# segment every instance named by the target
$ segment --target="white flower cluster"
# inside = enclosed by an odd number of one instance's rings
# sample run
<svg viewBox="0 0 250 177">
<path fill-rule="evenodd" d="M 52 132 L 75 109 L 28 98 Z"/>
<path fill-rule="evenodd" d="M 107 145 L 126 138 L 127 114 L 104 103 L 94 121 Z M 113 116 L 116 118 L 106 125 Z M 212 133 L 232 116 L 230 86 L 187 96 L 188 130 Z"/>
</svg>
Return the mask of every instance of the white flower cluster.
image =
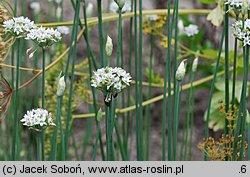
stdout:
<svg viewBox="0 0 250 177">
<path fill-rule="evenodd" d="M 130 12 L 131 10 L 131 4 L 130 0 L 126 0 L 126 1 L 122 9 L 122 13 Z M 113 1 L 113 3 L 112 1 L 109 7 L 110 11 L 114 13 L 117 13 L 119 9 L 119 8 L 116 2 Z"/>
<path fill-rule="evenodd" d="M 26 17 L 25 19 L 23 16 L 21 16 L 19 17 L 13 18 L 9 20 L 7 20 L 3 22 L 3 26 L 5 31 L 5 33 L 9 33 L 14 36 L 21 36 L 25 34 L 36 27 L 34 24 L 35 23 Z"/>
<path fill-rule="evenodd" d="M 184 34 L 185 34 L 189 37 L 193 36 L 199 33 L 198 26 L 193 24 L 190 24 L 190 25 L 184 28 Z"/>
<path fill-rule="evenodd" d="M 92 77 L 91 84 L 91 86 L 96 88 L 99 89 L 105 93 L 111 93 L 114 95 L 120 92 L 125 88 L 130 85 L 131 80 L 132 78 L 129 73 L 128 73 L 123 69 L 119 67 L 111 68 L 113 67 L 106 67 L 97 70 Z"/>
<path fill-rule="evenodd" d="M 48 113 L 48 111 L 44 109 L 38 108 L 37 109 L 33 109 L 30 111 L 26 111 L 28 112 L 24 115 L 23 119 L 19 120 L 24 124 L 22 125 L 27 126 L 31 128 L 38 129 L 38 130 L 42 128 L 46 128 L 48 126 L 57 126 L 53 123 L 52 114 L 50 113 Z"/>
<path fill-rule="evenodd" d="M 244 25 L 244 29 L 243 26 L 242 21 L 237 21 L 232 25 L 234 30 L 234 36 L 238 38 L 239 40 L 243 41 L 243 46 L 250 45 L 250 19 L 246 19 L 248 20 L 245 20 Z"/>
<path fill-rule="evenodd" d="M 243 3 L 243 1 L 241 0 L 227 0 L 229 1 L 225 2 L 225 4 L 229 4 L 230 6 L 238 9 L 242 7 Z"/>
<path fill-rule="evenodd" d="M 62 37 L 61 38 L 61 34 L 57 29 L 49 28 L 39 27 L 41 28 L 37 28 L 30 30 L 25 39 L 29 40 L 33 40 L 35 42 L 41 47 L 48 47 L 54 44 L 55 43 L 60 41 Z"/>
<path fill-rule="evenodd" d="M 57 29 L 61 34 L 65 35 L 69 34 L 70 30 L 69 31 L 69 27 L 65 26 L 58 26 Z"/>
<path fill-rule="evenodd" d="M 230 8 L 229 10 L 233 9 L 237 12 L 239 13 L 239 12 L 242 8 L 243 7 L 245 9 L 250 9 L 250 0 L 228 0 L 224 3 L 227 4 L 231 7 Z"/>
</svg>

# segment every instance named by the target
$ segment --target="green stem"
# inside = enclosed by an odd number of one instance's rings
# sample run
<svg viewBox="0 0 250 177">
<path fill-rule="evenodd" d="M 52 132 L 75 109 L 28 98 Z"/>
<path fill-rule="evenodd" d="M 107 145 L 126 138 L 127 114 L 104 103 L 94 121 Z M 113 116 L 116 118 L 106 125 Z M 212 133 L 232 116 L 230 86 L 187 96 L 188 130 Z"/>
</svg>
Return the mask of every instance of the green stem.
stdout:
<svg viewBox="0 0 250 177">
<path fill-rule="evenodd" d="M 235 99 L 235 92 L 236 78 L 237 62 L 237 51 L 238 47 L 237 43 L 238 41 L 236 37 L 235 36 L 234 47 L 234 54 L 233 69 L 233 76 L 232 91 L 232 109 L 234 109 Z M 236 17 L 236 21 L 238 21 L 238 14 Z"/>
<path fill-rule="evenodd" d="M 56 119 L 56 123 L 55 123 L 56 125 L 53 136 L 52 141 L 51 159 L 53 161 L 57 160 L 57 146 L 58 132 L 59 118 L 61 115 L 61 106 L 62 98 L 63 97 L 59 96 L 57 98 L 57 108 Z"/>
<path fill-rule="evenodd" d="M 38 132 L 37 135 L 37 149 L 36 153 L 37 157 L 37 161 L 40 161 L 41 151 L 41 145 L 40 132 Z"/>
<path fill-rule="evenodd" d="M 142 87 L 142 79 L 143 73 L 142 66 L 143 68 L 142 57 L 142 41 L 142 29 L 143 25 L 142 12 L 142 0 L 139 0 L 139 63 L 138 70 L 139 82 L 138 91 L 139 89 L 138 96 L 138 117 L 138 123 L 137 121 L 138 127 L 138 140 L 137 138 L 138 144 L 138 149 L 139 151 L 137 155 L 137 160 L 141 161 L 144 159 L 143 138 L 143 109 L 142 104 L 143 100 Z"/>
<path fill-rule="evenodd" d="M 172 37 L 170 17 L 171 17 L 170 11 L 171 5 L 171 0 L 168 0 L 168 12 L 167 19 L 168 23 L 167 24 L 168 40 L 168 44 L 166 62 L 165 70 L 164 83 L 163 100 L 162 119 L 162 160 L 165 161 L 166 159 L 166 126 L 167 102 L 166 97 L 167 99 L 167 83 L 168 85 L 168 160 L 172 160 L 172 154 L 173 156 L 172 145 L 173 145 L 172 140 L 172 112 L 171 93 L 171 65 L 170 67 L 171 59 L 171 39 Z"/>
<path fill-rule="evenodd" d="M 173 130 L 173 160 L 176 161 L 177 159 L 177 151 L 178 145 L 177 147 L 178 143 L 177 145 L 178 139 L 178 130 L 179 114 L 179 106 L 180 96 L 180 92 L 181 82 L 178 81 L 176 87 L 176 91 L 175 89 L 176 94 L 174 96 L 174 113 Z"/>
<path fill-rule="evenodd" d="M 225 23 L 224 27 L 225 33 L 225 112 L 227 113 L 229 109 L 229 77 L 229 39 L 228 18 L 228 13 L 225 13 Z M 228 127 L 229 123 L 225 116 L 225 126 L 224 133 L 227 134 L 229 133 L 229 129 Z M 227 12 L 229 7 L 228 8 L 228 4 L 226 4 L 225 7 L 225 11 Z M 227 157 L 226 158 L 227 160 Z"/>
<path fill-rule="evenodd" d="M 119 130 L 118 122 L 116 119 L 114 124 L 117 137 L 118 145 L 119 146 L 122 158 L 123 161 L 126 161 L 127 160 L 126 155 L 124 151 L 123 144 L 122 143 L 122 139 L 120 135 Z"/>
<path fill-rule="evenodd" d="M 45 78 L 46 80 L 45 75 L 46 74 L 45 71 L 46 60 L 45 56 L 46 55 L 45 53 L 45 49 L 42 49 L 42 108 L 45 109 Z M 41 135 L 41 142 L 42 148 L 41 146 L 42 154 L 42 161 L 44 161 L 45 156 L 44 145 L 45 141 L 44 143 L 44 130 L 42 130 Z"/>
<path fill-rule="evenodd" d="M 85 156 L 85 155 L 87 151 L 89 140 L 90 136 L 91 138 L 92 133 L 93 121 L 92 119 L 88 119 L 87 122 L 87 130 L 84 132 L 85 134 L 83 142 L 83 148 L 81 158 L 81 160 L 84 160 Z M 89 110 L 91 110 L 90 108 Z"/>
<path fill-rule="evenodd" d="M 113 123 L 112 116 L 112 104 L 113 104 L 111 100 L 111 105 L 107 106 L 106 107 L 106 150 L 107 156 L 106 154 L 107 160 L 107 161 L 111 161 L 114 160 L 113 147 L 113 130 L 112 123 L 113 125 L 112 121 Z"/>
<path fill-rule="evenodd" d="M 64 133 L 62 125 L 61 112 L 61 108 L 62 107 L 58 107 L 59 110 L 58 111 L 57 118 L 59 122 L 60 129 L 61 145 L 61 159 L 63 162 L 66 158 L 66 153 L 65 149 L 66 151 L 65 144 L 65 140 Z M 59 97 L 58 100 L 60 103 L 59 103 L 60 105 L 58 106 L 61 106 L 62 102 L 62 97 Z"/>
<path fill-rule="evenodd" d="M 120 66 L 121 62 L 122 46 L 122 10 L 123 9 L 119 8 L 119 12 L 118 27 L 118 44 L 117 57 L 117 61 L 116 65 L 119 66 Z"/>
<path fill-rule="evenodd" d="M 191 116 L 190 121 L 190 127 L 189 146 L 188 159 L 190 162 L 192 155 L 192 144 L 193 138 L 192 140 L 193 135 L 194 125 L 194 98 L 195 100 L 194 95 L 194 89 L 193 84 L 195 75 L 194 74 L 193 72 L 192 74 L 191 85 L 190 92 L 192 100 L 191 103 L 191 111 L 190 118 Z"/>
<path fill-rule="evenodd" d="M 18 104 L 18 99 L 19 91 L 18 93 L 19 79 L 19 69 L 20 61 L 19 57 L 20 49 L 20 39 L 17 39 L 17 53 L 16 70 L 16 84 L 15 82 L 16 89 L 14 103 L 14 125 L 13 130 L 14 130 L 13 134 L 12 151 L 12 160 L 16 160 L 17 155 L 16 153 L 17 147 L 18 149 L 17 144 L 18 128 L 19 119 L 18 118 L 18 108 L 19 102 Z"/>
<path fill-rule="evenodd" d="M 67 159 L 68 147 L 68 142 L 70 131 L 70 120 L 72 104 L 73 92 L 74 77 L 76 76 L 74 75 L 75 69 L 75 63 L 77 52 L 77 36 L 79 21 L 80 2 L 80 1 L 81 0 L 77 0 L 76 7 L 75 17 L 74 22 L 75 20 L 74 33 L 73 31 L 74 36 L 73 37 L 74 41 L 73 54 L 72 59 L 71 72 L 71 76 L 69 92 L 69 96 L 67 108 L 66 124 L 65 137 L 65 156 Z M 69 62 L 70 56 L 71 55 L 69 52 L 69 56 L 68 60 Z M 65 74 L 67 74 L 66 72 Z"/>
<path fill-rule="evenodd" d="M 96 160 L 96 156 L 98 144 L 98 142 L 100 131 L 100 123 L 101 122 L 97 121 L 97 128 L 96 139 L 93 152 L 92 160 L 95 161 Z"/>
<path fill-rule="evenodd" d="M 146 139 L 145 144 L 145 160 L 149 160 L 149 156 L 150 142 L 150 127 L 151 123 L 150 118 L 150 106 L 149 104 L 146 108 L 145 123 L 146 124 L 145 126 L 146 136 L 145 134 Z M 153 51 L 154 43 L 153 45 L 154 39 L 153 35 L 150 35 L 150 54 L 149 71 L 149 83 L 147 95 L 147 99 L 150 99 L 151 97 L 151 92 L 152 78 L 153 72 L 152 74 L 153 68 Z M 166 138 L 166 134 L 164 133 L 161 134 L 165 134 L 165 138 L 164 139 Z"/>
<path fill-rule="evenodd" d="M 86 7 L 86 0 L 84 0 L 83 7 L 84 19 L 84 23 L 86 40 L 88 55 L 89 72 L 89 79 L 91 79 L 92 75 L 92 71 L 91 58 L 94 62 L 93 56 L 92 58 L 92 53 L 91 48 L 89 42 L 89 33 L 87 20 Z M 97 115 L 98 109 L 97 111 L 96 97 L 96 93 L 94 88 L 92 86 L 91 88 L 93 100 L 93 105 L 95 113 L 96 123 L 97 127 L 98 126 Z M 99 139 L 100 143 L 100 145 L 102 145 L 102 143 L 101 128 L 98 132 Z M 106 160 L 105 159 L 104 153 L 102 155 L 102 160 Z M 103 146 L 100 146 L 102 152 L 104 152 L 103 148 Z M 95 63 L 93 62 L 94 67 L 95 65 Z"/>
<path fill-rule="evenodd" d="M 225 35 L 224 30 L 221 37 L 219 51 L 216 63 L 216 66 L 213 74 L 213 78 L 210 89 L 209 97 L 208 101 L 208 105 L 206 117 L 205 134 L 205 139 L 207 139 L 209 135 L 209 128 L 208 124 L 209 126 L 210 113 L 212 98 L 212 96 L 214 92 L 215 86 L 215 82 L 217 77 L 217 73 L 219 68 L 220 60 L 223 44 L 224 38 L 224 33 Z M 208 160 L 208 157 L 206 153 L 204 153 L 204 160 Z"/>
<path fill-rule="evenodd" d="M 102 20 L 102 0 L 97 0 L 98 14 L 98 24 L 99 40 L 99 44 L 100 56 L 101 66 L 104 67 L 105 65 L 104 56 L 104 52 L 103 37 L 103 29 L 102 25 L 103 27 Z"/>
</svg>

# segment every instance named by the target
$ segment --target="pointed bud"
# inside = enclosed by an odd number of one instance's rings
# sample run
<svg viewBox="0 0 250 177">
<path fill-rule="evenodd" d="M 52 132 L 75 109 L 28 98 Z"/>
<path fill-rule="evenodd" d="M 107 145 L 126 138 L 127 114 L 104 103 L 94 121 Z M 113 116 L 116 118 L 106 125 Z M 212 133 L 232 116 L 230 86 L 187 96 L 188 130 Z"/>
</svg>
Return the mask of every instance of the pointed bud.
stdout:
<svg viewBox="0 0 250 177">
<path fill-rule="evenodd" d="M 102 109 L 100 108 L 97 114 L 97 121 L 100 122 L 102 118 Z"/>
<path fill-rule="evenodd" d="M 60 19 L 62 12 L 62 8 L 60 7 L 59 6 L 56 10 L 56 18 L 59 19 Z"/>
<path fill-rule="evenodd" d="M 65 79 L 64 81 L 64 76 L 63 76 L 58 80 L 57 91 L 57 96 L 62 96 L 65 90 L 66 86 Z M 59 77 L 61 74 L 60 72 L 60 74 Z"/>
<path fill-rule="evenodd" d="M 30 53 L 33 48 L 32 47 L 28 49 L 26 51 L 27 56 L 29 53 Z"/>
<path fill-rule="evenodd" d="M 34 56 L 34 52 L 32 52 L 31 54 L 30 52 L 29 59 L 30 59 Z"/>
<path fill-rule="evenodd" d="M 180 64 L 176 72 L 176 80 L 178 81 L 182 81 L 185 75 L 186 70 L 185 61 L 187 60 L 183 60 Z"/>
<path fill-rule="evenodd" d="M 107 56 L 111 56 L 113 51 L 113 46 L 112 39 L 108 36 L 107 35 L 107 40 L 105 49 L 106 51 Z"/>
<path fill-rule="evenodd" d="M 192 68 L 192 72 L 196 72 L 198 65 L 198 57 L 193 60 Z"/>
<path fill-rule="evenodd" d="M 124 7 L 126 0 L 114 0 L 120 9 L 122 9 Z"/>
<path fill-rule="evenodd" d="M 86 8 L 86 16 L 88 17 L 92 17 L 93 15 L 93 7 L 94 7 L 93 3 L 89 2 Z"/>
</svg>

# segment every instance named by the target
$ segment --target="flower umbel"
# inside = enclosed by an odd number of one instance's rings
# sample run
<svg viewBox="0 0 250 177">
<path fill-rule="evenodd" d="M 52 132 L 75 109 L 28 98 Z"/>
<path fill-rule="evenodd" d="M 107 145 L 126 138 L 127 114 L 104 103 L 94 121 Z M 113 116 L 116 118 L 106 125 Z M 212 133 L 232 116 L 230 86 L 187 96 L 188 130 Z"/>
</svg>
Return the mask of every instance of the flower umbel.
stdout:
<svg viewBox="0 0 250 177">
<path fill-rule="evenodd" d="M 49 28 L 39 27 L 41 28 L 38 28 L 30 30 L 25 39 L 30 40 L 32 40 L 36 43 L 41 47 L 46 48 L 51 46 L 55 43 L 60 41 L 62 37 L 61 38 L 61 34 L 57 29 Z"/>
<path fill-rule="evenodd" d="M 106 68 L 101 68 L 99 69 L 93 74 L 91 82 L 91 86 L 96 88 L 100 90 L 104 93 L 105 97 L 105 102 L 109 102 L 112 100 L 112 96 L 114 96 L 114 97 L 120 92 L 128 86 L 130 86 L 130 83 L 132 78 L 129 73 L 128 73 L 123 69 L 119 67 L 111 68 L 113 67 L 104 67 Z"/>
<path fill-rule="evenodd" d="M 198 26 L 193 24 L 190 24 L 190 25 L 184 28 L 184 33 L 189 37 L 193 36 L 197 34 L 198 34 L 199 30 L 198 31 Z"/>
<path fill-rule="evenodd" d="M 36 28 L 33 21 L 32 21 L 26 17 L 26 18 L 22 16 L 14 18 L 7 20 L 3 22 L 3 26 L 6 34 L 7 33 L 8 33 L 16 37 L 17 37 L 21 36 L 25 34 L 31 30 Z"/>
<path fill-rule="evenodd" d="M 32 109 L 31 111 L 26 111 L 28 112 L 24 115 L 23 119 L 19 120 L 24 124 L 22 125 L 27 126 L 32 129 L 39 130 L 37 131 L 47 128 L 49 126 L 57 126 L 53 123 L 52 114 L 47 111 L 47 110 L 39 108 L 36 109 Z"/>
<path fill-rule="evenodd" d="M 232 26 L 234 30 L 234 36 L 238 39 L 242 41 L 243 41 L 243 46 L 250 45 L 250 19 L 248 19 L 244 21 L 245 24 L 243 29 L 242 21 L 236 21 Z"/>
</svg>

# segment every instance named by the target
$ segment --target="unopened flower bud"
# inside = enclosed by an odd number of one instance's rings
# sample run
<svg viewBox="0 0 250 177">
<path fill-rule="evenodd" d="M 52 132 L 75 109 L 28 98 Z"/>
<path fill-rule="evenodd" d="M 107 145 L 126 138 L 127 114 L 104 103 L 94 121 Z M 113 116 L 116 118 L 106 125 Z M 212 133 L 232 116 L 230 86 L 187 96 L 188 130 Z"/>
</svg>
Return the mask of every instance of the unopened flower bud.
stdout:
<svg viewBox="0 0 250 177">
<path fill-rule="evenodd" d="M 198 57 L 193 60 L 192 68 L 192 72 L 196 72 L 198 65 Z"/>
<path fill-rule="evenodd" d="M 176 80 L 178 81 L 182 81 L 185 75 L 186 69 L 185 62 L 184 64 L 185 60 L 183 60 L 180 64 L 176 72 Z"/>
<path fill-rule="evenodd" d="M 102 109 L 100 108 L 97 114 L 97 121 L 100 122 L 102 118 Z"/>
<path fill-rule="evenodd" d="M 40 3 L 38 2 L 33 2 L 30 4 L 30 8 L 35 12 L 33 13 L 38 14 L 39 13 L 41 8 L 40 7 Z"/>
<path fill-rule="evenodd" d="M 87 17 L 92 17 L 93 15 L 93 7 L 94 7 L 93 3 L 90 2 L 90 4 L 89 2 L 86 8 L 86 13 Z"/>
<path fill-rule="evenodd" d="M 126 0 L 114 0 L 120 9 L 122 9 L 124 7 Z"/>
<path fill-rule="evenodd" d="M 65 90 L 66 86 L 65 79 L 64 81 L 64 76 L 63 76 L 58 80 L 57 91 L 57 96 L 62 96 Z"/>
<path fill-rule="evenodd" d="M 62 12 L 62 8 L 60 7 L 59 6 L 56 10 L 56 18 L 59 19 L 60 19 Z"/>
<path fill-rule="evenodd" d="M 108 36 L 107 35 L 107 40 L 105 49 L 106 51 L 107 56 L 111 56 L 113 51 L 113 46 L 112 39 Z"/>
</svg>

